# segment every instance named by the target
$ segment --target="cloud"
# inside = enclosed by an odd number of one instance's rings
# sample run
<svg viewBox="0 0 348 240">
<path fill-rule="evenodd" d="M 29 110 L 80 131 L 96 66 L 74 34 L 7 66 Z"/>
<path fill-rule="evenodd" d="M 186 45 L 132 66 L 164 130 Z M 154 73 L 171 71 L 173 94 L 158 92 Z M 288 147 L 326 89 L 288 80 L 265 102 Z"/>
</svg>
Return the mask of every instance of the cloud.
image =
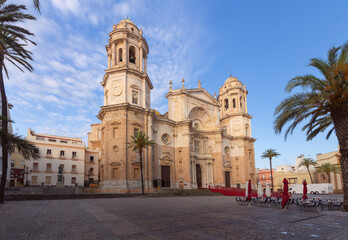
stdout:
<svg viewBox="0 0 348 240">
<path fill-rule="evenodd" d="M 164 97 L 169 87 L 168 83 L 172 79 L 174 88 L 181 86 L 181 77 L 185 78 L 187 87 L 197 80 L 198 74 L 194 66 L 203 66 L 206 60 L 200 59 L 200 53 L 204 48 L 201 43 L 208 41 L 199 34 L 205 30 L 196 19 L 192 19 L 184 3 L 168 2 L 162 2 L 160 7 L 151 1 L 123 1 L 116 3 L 108 1 L 52 0 L 43 4 L 43 14 L 39 15 L 37 21 L 26 22 L 25 26 L 36 34 L 35 40 L 39 45 L 30 47 L 35 60 L 33 73 L 22 73 L 11 66 L 9 68 L 11 80 L 7 82 L 9 101 L 15 104 L 13 113 L 17 125 L 24 135 L 28 126 L 39 132 L 69 136 L 78 136 L 86 139 L 86 134 L 90 129 L 90 124 L 100 122 L 96 117 L 103 102 L 103 89 L 100 83 L 103 78 L 107 64 L 107 58 L 105 48 L 109 38 L 108 34 L 112 29 L 112 25 L 117 23 L 123 18 L 130 16 L 137 26 L 143 28 L 144 35 L 150 47 L 150 53 L 148 57 L 148 73 L 154 86 L 151 97 L 152 107 L 164 114 L 167 110 L 167 99 Z M 24 120 L 23 116 L 29 116 L 36 124 Z M 199 75 L 204 71 L 205 67 L 200 67 Z M 200 48 L 195 47 L 199 42 Z"/>
<path fill-rule="evenodd" d="M 120 17 L 124 17 L 124 18 L 128 16 L 130 13 L 130 11 L 131 7 L 130 7 L 128 2 L 121 2 L 119 3 L 114 5 L 113 9 L 116 16 Z"/>
<path fill-rule="evenodd" d="M 73 13 L 71 14 L 77 15 L 80 13 L 83 8 L 83 6 L 81 5 L 79 0 L 51 0 L 52 5 L 57 9 L 59 10 L 64 14 Z"/>
</svg>

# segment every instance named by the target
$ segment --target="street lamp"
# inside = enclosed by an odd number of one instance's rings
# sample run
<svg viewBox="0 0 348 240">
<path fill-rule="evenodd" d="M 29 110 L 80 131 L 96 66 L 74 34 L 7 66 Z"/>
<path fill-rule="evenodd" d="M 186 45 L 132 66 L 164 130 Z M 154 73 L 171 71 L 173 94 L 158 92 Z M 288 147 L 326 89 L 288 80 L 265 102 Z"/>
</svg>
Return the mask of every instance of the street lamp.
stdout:
<svg viewBox="0 0 348 240">
<path fill-rule="evenodd" d="M 27 166 L 26 165 L 24 173 L 25 175 L 25 186 L 28 186 L 28 175 L 32 173 L 32 170 L 29 171 L 29 167 Z"/>
</svg>

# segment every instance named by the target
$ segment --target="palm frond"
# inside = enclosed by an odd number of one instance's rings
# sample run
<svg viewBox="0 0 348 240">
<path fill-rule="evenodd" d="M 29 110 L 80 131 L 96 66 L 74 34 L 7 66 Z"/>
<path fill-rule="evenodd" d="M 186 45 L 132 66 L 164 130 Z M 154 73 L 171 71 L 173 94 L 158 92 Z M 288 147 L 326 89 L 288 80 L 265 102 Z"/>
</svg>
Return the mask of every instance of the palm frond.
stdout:
<svg viewBox="0 0 348 240">
<path fill-rule="evenodd" d="M 14 149 L 17 148 L 20 154 L 21 153 L 25 159 L 31 159 L 29 158 L 37 159 L 40 157 L 36 151 L 36 147 L 20 136 L 16 134 L 4 133 L 6 132 L 0 131 L 0 136 L 2 144 L 2 147 L 5 148 L 8 153 L 13 153 Z"/>
</svg>

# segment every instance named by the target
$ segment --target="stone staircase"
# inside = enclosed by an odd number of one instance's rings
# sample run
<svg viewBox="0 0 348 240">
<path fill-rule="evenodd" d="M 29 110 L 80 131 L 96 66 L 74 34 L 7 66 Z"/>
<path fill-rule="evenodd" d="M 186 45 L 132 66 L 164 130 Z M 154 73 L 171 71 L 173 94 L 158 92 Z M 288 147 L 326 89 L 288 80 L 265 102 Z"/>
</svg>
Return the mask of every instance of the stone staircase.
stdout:
<svg viewBox="0 0 348 240">
<path fill-rule="evenodd" d="M 208 189 L 183 189 L 185 190 L 177 189 L 171 189 L 164 188 L 160 189 L 156 189 L 151 192 L 153 193 L 148 193 L 147 195 L 151 197 L 163 197 L 168 196 L 166 197 L 179 196 L 211 196 L 222 195 L 219 193 L 213 192 Z"/>
</svg>

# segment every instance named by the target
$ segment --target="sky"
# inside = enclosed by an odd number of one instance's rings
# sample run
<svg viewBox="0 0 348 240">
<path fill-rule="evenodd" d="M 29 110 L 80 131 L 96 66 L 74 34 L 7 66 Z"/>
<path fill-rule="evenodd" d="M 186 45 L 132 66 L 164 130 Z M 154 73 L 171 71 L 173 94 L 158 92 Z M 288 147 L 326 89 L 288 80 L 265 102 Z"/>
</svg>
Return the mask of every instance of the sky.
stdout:
<svg viewBox="0 0 348 240">
<path fill-rule="evenodd" d="M 15 106 L 11 111 L 14 132 L 26 136 L 28 127 L 36 132 L 71 137 L 81 137 L 85 142 L 91 124 L 100 122 L 96 117 L 103 103 L 103 89 L 101 84 L 107 64 L 107 56 L 105 48 L 113 26 L 128 16 L 138 27 L 143 29 L 143 35 L 147 40 L 150 50 L 148 57 L 148 74 L 154 86 L 151 95 L 151 107 L 162 113 L 167 112 L 167 99 L 164 97 L 169 87 L 169 81 L 173 80 L 173 89 L 180 88 L 183 77 L 187 88 L 196 88 L 200 79 L 204 88 L 213 95 L 231 74 L 245 84 L 248 91 L 248 113 L 253 116 L 251 124 L 252 136 L 257 139 L 255 143 L 255 160 L 257 168 L 269 167 L 269 161 L 261 158 L 262 152 L 270 148 L 276 149 L 282 156 L 273 160 L 273 165 L 293 164 L 296 157 L 303 154 L 307 157 L 315 158 L 317 153 L 324 153 L 337 150 L 338 143 L 335 134 L 327 141 L 324 134 L 320 134 L 314 140 L 307 142 L 305 133 L 299 127 L 284 141 L 284 134 L 276 135 L 273 128 L 275 107 L 289 94 L 284 91 L 287 82 L 295 76 L 311 73 L 320 76 L 316 70 L 307 65 L 311 58 L 326 58 L 327 51 L 332 47 L 341 45 L 348 41 L 348 1 L 328 1 L 318 0 L 296 1 L 249 1 L 165 0 L 161 1 L 149 0 L 102 0 L 51 0 L 41 1 L 41 15 L 33 9 L 32 1 L 14 0 L 7 2 L 26 4 L 29 10 L 38 20 L 20 23 L 35 34 L 33 38 L 37 45 L 29 45 L 28 49 L 33 53 L 33 72 L 22 72 L 7 63 L 10 77 L 5 82 L 8 101 Z"/>
</svg>

